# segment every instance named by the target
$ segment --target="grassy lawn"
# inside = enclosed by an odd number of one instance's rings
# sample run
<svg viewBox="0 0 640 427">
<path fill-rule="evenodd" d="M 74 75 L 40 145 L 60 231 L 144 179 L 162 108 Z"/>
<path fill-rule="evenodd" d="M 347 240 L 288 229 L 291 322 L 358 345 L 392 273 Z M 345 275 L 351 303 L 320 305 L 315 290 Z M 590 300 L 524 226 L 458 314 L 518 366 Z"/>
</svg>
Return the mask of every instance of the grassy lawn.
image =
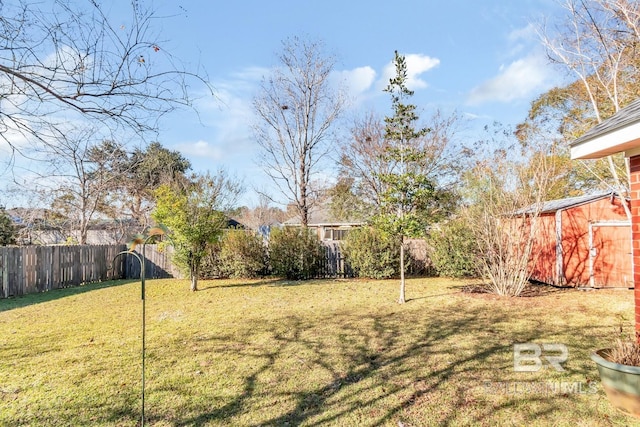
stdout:
<svg viewBox="0 0 640 427">
<path fill-rule="evenodd" d="M 632 425 L 635 421 L 611 408 L 599 383 L 597 371 L 588 354 L 606 346 L 623 331 L 627 336 L 633 332 L 633 291 L 563 291 L 539 288 L 529 296 L 515 299 L 460 292 L 464 282 L 441 279 L 411 279 L 407 285 L 408 304 L 396 305 L 397 281 L 202 281 L 199 293 L 189 293 L 187 280 L 156 280 L 147 282 L 147 364 L 146 411 L 149 426 L 291 426 L 304 425 L 373 426 L 492 425 L 587 426 Z M 139 425 L 141 312 L 140 287 L 138 282 L 114 282 L 0 301 L 0 426 L 78 426 L 82 425 L 131 426 Z M 548 366 L 538 372 L 515 372 L 513 368 L 513 343 L 564 343 L 570 352 L 562 373 Z"/>
</svg>

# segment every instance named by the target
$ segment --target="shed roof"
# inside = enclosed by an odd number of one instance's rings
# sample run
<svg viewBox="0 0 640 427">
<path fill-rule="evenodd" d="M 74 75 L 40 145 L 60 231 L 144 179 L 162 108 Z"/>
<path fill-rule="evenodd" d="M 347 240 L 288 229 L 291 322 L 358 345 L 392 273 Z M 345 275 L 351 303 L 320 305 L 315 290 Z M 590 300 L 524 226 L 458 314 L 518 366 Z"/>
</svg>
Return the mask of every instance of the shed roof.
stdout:
<svg viewBox="0 0 640 427">
<path fill-rule="evenodd" d="M 612 192 L 605 192 L 607 193 L 602 193 L 558 199 L 544 202 L 541 207 L 536 204 L 534 204 L 515 212 L 514 215 L 541 213 L 539 214 L 548 213 L 552 213 L 569 208 L 578 206 L 609 197 L 611 197 L 615 194 Z"/>
<path fill-rule="evenodd" d="M 632 102 L 612 116 L 595 126 L 580 137 L 570 143 L 571 155 L 572 159 L 592 159 L 604 157 L 608 155 L 630 150 L 640 146 L 640 98 Z"/>
</svg>

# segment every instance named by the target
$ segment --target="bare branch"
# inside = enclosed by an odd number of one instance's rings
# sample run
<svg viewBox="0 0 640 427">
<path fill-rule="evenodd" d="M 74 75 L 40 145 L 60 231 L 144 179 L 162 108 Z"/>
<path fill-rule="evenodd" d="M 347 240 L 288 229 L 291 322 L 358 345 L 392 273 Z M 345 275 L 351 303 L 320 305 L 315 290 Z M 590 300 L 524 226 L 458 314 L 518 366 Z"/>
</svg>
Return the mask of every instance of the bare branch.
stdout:
<svg viewBox="0 0 640 427">
<path fill-rule="evenodd" d="M 303 224 L 307 224 L 308 212 L 313 203 L 311 195 L 310 184 L 314 176 L 319 170 L 321 162 L 331 148 L 328 142 L 332 137 L 331 128 L 343 109 L 345 99 L 340 92 L 331 87 L 329 78 L 334 66 L 334 59 L 323 55 L 321 43 L 292 38 L 283 42 L 283 50 L 279 57 L 281 68 L 274 69 L 271 76 L 263 80 L 260 94 L 255 98 L 253 104 L 259 121 L 254 127 L 256 138 L 262 149 L 261 162 L 267 174 L 276 184 L 284 196 L 295 203 Z"/>
<path fill-rule="evenodd" d="M 177 108 L 192 106 L 193 101 L 188 94 L 188 81 L 194 81 L 212 90 L 203 75 L 178 67 L 179 62 L 162 48 L 163 44 L 151 31 L 153 21 L 157 18 L 151 10 L 144 10 L 133 1 L 130 22 L 116 25 L 96 1 L 74 2 L 67 0 L 53 0 L 49 2 L 33 2 L 29 0 L 16 2 L 0 4 L 0 137 L 9 148 L 21 153 L 26 149 L 15 141 L 19 138 L 45 145 L 64 137 L 64 127 L 59 125 L 70 120 L 90 119 L 94 125 L 101 123 L 107 128 L 131 130 L 143 134 L 155 130 L 159 118 Z"/>
</svg>

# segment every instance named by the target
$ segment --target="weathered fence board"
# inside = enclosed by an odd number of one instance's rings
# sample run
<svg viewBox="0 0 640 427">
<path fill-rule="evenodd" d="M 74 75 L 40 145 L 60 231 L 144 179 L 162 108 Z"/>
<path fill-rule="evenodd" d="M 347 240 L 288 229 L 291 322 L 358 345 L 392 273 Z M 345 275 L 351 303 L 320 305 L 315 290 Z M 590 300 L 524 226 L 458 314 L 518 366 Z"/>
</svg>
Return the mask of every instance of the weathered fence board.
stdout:
<svg viewBox="0 0 640 427">
<path fill-rule="evenodd" d="M 180 277 L 180 273 L 172 263 L 171 258 L 173 251 L 172 247 L 166 246 L 161 248 L 156 244 L 144 246 L 145 268 L 145 277 L 150 279 L 174 277 Z M 140 264 L 136 258 L 131 255 L 127 255 L 125 263 L 125 272 L 127 278 L 140 278 Z M 140 247 L 135 250 L 138 255 L 142 255 L 143 248 Z"/>
<path fill-rule="evenodd" d="M 319 278 L 343 278 L 354 277 L 354 272 L 343 256 L 340 249 L 340 242 L 335 241 L 322 242 L 325 252 L 325 256 L 324 260 L 321 260 L 321 267 L 319 273 Z"/>
<path fill-rule="evenodd" d="M 101 245 L 89 246 L 37 246 L 15 247 L 0 247 L 0 298 L 22 295 L 79 285 L 83 283 L 125 278 L 124 261 L 120 260 L 113 261 L 117 253 L 126 249 L 125 245 Z"/>
</svg>

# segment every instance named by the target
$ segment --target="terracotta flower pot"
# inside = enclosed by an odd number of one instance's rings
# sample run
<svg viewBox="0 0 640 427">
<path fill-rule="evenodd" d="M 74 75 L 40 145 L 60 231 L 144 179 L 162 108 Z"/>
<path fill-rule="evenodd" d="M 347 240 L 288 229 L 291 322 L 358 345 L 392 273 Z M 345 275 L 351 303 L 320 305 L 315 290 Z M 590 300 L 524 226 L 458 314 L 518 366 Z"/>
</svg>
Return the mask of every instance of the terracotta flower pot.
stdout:
<svg viewBox="0 0 640 427">
<path fill-rule="evenodd" d="M 626 413 L 635 417 L 640 418 L 640 367 L 624 365 L 612 362 L 606 359 L 609 349 L 601 349 L 591 355 L 591 359 L 596 363 L 600 376 L 602 385 L 606 393 L 609 400 L 614 407 Z"/>
</svg>

